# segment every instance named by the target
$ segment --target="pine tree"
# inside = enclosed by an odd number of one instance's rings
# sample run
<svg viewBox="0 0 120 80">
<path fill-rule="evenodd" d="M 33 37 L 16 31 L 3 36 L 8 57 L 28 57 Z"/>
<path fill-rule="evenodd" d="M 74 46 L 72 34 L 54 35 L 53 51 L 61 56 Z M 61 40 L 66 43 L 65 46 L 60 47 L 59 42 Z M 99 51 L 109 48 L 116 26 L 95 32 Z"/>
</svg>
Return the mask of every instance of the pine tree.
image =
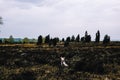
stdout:
<svg viewBox="0 0 120 80">
<path fill-rule="evenodd" d="M 41 34 L 38 38 L 37 44 L 39 45 L 42 44 L 43 40 L 42 36 Z"/>
<path fill-rule="evenodd" d="M 62 40 L 63 43 L 65 41 L 63 37 Z"/>
<path fill-rule="evenodd" d="M 50 40 L 50 35 L 47 35 L 45 38 L 45 43 L 49 44 Z"/>
<path fill-rule="evenodd" d="M 84 42 L 90 42 L 91 40 L 91 36 L 87 34 L 89 33 L 86 31 L 85 33 Z"/>
<path fill-rule="evenodd" d="M 85 38 L 88 34 L 88 33 L 86 30 L 85 34 Z"/>
<path fill-rule="evenodd" d="M 66 40 L 66 42 L 70 42 L 71 41 L 70 37 L 67 37 Z"/>
<path fill-rule="evenodd" d="M 100 42 L 100 34 L 99 29 L 96 34 L 95 42 L 98 43 Z"/>
<path fill-rule="evenodd" d="M 85 35 L 85 42 L 87 42 L 87 38 L 88 34 L 86 30 Z"/>
<path fill-rule="evenodd" d="M 76 42 L 79 42 L 80 40 L 80 35 L 78 34 L 76 38 Z"/>
<path fill-rule="evenodd" d="M 56 46 L 57 44 L 57 38 L 54 38 L 53 41 L 53 46 Z"/>
<path fill-rule="evenodd" d="M 74 34 L 73 36 L 72 34 L 71 41 L 72 42 L 76 41 L 75 40 Z"/>
<path fill-rule="evenodd" d="M 91 35 L 88 35 L 87 38 L 87 42 L 91 42 Z"/>
</svg>

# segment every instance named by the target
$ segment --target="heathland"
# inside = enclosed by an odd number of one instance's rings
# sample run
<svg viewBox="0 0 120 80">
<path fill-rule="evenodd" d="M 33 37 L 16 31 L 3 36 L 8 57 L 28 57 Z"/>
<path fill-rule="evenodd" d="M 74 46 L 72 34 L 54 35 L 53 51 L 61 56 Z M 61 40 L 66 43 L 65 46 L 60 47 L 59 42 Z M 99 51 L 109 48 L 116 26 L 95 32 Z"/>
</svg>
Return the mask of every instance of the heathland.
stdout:
<svg viewBox="0 0 120 80">
<path fill-rule="evenodd" d="M 120 78 L 120 42 L 110 42 L 109 44 L 95 43 L 89 42 L 91 43 L 72 42 L 71 43 L 70 41 L 69 46 L 65 47 L 62 43 L 56 46 L 49 46 L 46 44 L 39 45 L 33 44 L 1 44 L 0 47 L 0 80 L 103 80 L 107 79 L 112 80 L 119 80 Z M 66 63 L 69 65 L 68 67 L 62 66 L 61 67 L 60 58 L 62 56 L 66 57 L 65 58 Z"/>
</svg>

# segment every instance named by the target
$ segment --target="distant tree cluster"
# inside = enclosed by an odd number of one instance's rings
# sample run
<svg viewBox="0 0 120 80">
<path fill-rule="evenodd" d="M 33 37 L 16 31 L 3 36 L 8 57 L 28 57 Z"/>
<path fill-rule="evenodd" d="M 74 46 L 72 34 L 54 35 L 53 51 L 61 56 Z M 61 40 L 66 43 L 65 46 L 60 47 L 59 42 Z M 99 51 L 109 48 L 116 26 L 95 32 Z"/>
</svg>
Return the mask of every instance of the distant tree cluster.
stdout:
<svg viewBox="0 0 120 80">
<path fill-rule="evenodd" d="M 45 43 L 48 43 L 49 45 L 50 41 L 50 35 L 47 35 L 45 38 Z"/>
<path fill-rule="evenodd" d="M 87 43 L 89 43 L 91 40 L 91 36 L 87 34 L 89 33 L 86 31 L 85 34 L 85 36 L 81 38 L 81 41 Z"/>
<path fill-rule="evenodd" d="M 14 38 L 11 34 L 9 38 L 0 38 L 0 43 L 3 44 L 27 44 L 36 43 L 37 41 L 37 40 L 33 38 L 34 39 L 30 39 L 26 37 L 22 39 L 23 38 Z"/>
<path fill-rule="evenodd" d="M 58 41 L 59 43 L 59 38 L 58 37 L 52 38 L 50 38 L 50 35 L 47 35 L 44 40 L 43 42 L 43 38 L 41 34 L 38 38 L 37 44 L 40 45 L 43 43 L 48 44 L 50 45 L 48 46 L 56 46 L 57 44 Z"/>
<path fill-rule="evenodd" d="M 65 38 L 67 39 L 62 38 L 62 39 L 61 41 L 58 37 L 52 38 L 50 38 L 50 35 L 47 35 L 44 40 L 43 42 L 43 38 L 41 34 L 38 38 L 38 40 L 37 44 L 40 45 L 43 43 L 48 44 L 50 45 L 48 46 L 54 45 L 52 46 L 56 46 L 58 42 L 64 42 L 64 46 L 66 47 L 70 45 L 68 44 L 71 42 L 76 42 L 89 43 L 91 42 L 91 35 L 87 33 L 89 32 L 85 31 L 85 35 L 84 36 L 80 38 L 80 37 L 79 33 L 76 37 L 73 35 L 71 37 L 69 36 Z M 100 32 L 99 29 L 96 33 L 95 39 L 95 43 L 99 43 L 100 41 Z M 105 36 L 103 40 L 103 44 L 106 44 L 110 42 L 110 36 L 106 35 Z"/>
<path fill-rule="evenodd" d="M 65 42 L 64 43 L 64 45 L 67 46 L 69 45 L 69 42 L 79 42 L 80 40 L 80 38 L 79 33 L 75 39 L 74 35 L 71 37 L 67 37 L 65 40 L 63 37 L 61 41 L 60 40 L 58 37 L 52 38 L 50 38 L 50 35 L 47 35 L 44 39 L 41 34 L 39 37 L 38 38 L 37 44 L 40 45 L 43 43 L 48 44 L 50 45 L 48 46 L 56 46 L 58 42 Z"/>
<path fill-rule="evenodd" d="M 85 35 L 84 36 L 80 38 L 80 37 L 79 33 L 76 37 L 73 35 L 71 37 L 69 36 L 65 38 L 67 39 L 63 38 L 62 39 L 61 41 L 58 37 L 51 38 L 50 35 L 48 35 L 44 37 L 41 35 L 39 35 L 37 40 L 35 39 L 30 39 L 26 37 L 24 39 L 18 38 L 13 38 L 12 34 L 9 38 L 3 38 L 5 39 L 0 38 L 0 43 L 7 43 L 5 44 L 10 43 L 10 44 L 19 43 L 24 43 L 22 44 L 31 43 L 37 43 L 37 45 L 48 44 L 50 46 L 56 46 L 58 42 L 59 42 L 63 43 L 65 47 L 69 46 L 70 41 L 71 42 L 75 42 L 90 43 L 91 41 L 91 35 L 87 33 L 89 32 L 85 31 Z M 100 43 L 100 33 L 99 29 L 96 33 L 95 39 L 95 43 Z M 105 35 L 103 40 L 103 44 L 107 44 L 110 43 L 110 36 L 106 35 Z"/>
</svg>

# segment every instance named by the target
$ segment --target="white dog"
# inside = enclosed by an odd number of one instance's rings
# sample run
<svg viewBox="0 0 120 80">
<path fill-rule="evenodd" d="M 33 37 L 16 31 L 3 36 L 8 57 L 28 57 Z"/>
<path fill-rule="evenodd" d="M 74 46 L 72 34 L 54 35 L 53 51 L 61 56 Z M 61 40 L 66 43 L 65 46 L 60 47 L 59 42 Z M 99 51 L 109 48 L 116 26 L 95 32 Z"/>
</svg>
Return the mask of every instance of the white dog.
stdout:
<svg viewBox="0 0 120 80">
<path fill-rule="evenodd" d="M 61 66 L 69 67 L 68 66 L 68 64 L 66 64 L 65 59 L 65 57 L 60 57 L 61 59 Z"/>
</svg>

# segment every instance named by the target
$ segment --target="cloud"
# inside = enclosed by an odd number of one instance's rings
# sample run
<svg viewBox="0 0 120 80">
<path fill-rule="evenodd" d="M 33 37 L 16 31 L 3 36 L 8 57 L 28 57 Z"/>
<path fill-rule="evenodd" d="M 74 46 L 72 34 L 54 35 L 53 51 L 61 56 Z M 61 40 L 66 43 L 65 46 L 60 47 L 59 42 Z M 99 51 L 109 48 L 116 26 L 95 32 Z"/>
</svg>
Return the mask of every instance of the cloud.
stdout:
<svg viewBox="0 0 120 80">
<path fill-rule="evenodd" d="M 45 35 L 50 34 L 53 36 L 65 37 L 70 35 L 74 35 L 81 34 L 82 37 L 87 29 L 89 34 L 90 33 L 92 36 L 95 36 L 95 34 L 98 29 L 101 31 L 102 37 L 102 39 L 105 34 L 109 34 L 113 39 L 119 39 L 120 36 L 117 34 L 120 34 L 119 30 L 120 22 L 119 24 L 120 19 L 120 15 L 119 17 L 120 11 L 120 1 L 118 0 L 74 0 L 35 0 L 37 1 L 31 0 L 1 0 L 0 3 L 0 9 L 1 13 L 0 15 L 3 16 L 4 20 L 4 26 L 6 27 L 2 27 L 2 31 L 1 35 L 5 37 L 11 35 L 15 36 L 16 37 L 33 37 L 37 38 L 37 36 L 41 34 L 45 36 Z M 94 37 L 92 38 L 94 41 Z"/>
</svg>

